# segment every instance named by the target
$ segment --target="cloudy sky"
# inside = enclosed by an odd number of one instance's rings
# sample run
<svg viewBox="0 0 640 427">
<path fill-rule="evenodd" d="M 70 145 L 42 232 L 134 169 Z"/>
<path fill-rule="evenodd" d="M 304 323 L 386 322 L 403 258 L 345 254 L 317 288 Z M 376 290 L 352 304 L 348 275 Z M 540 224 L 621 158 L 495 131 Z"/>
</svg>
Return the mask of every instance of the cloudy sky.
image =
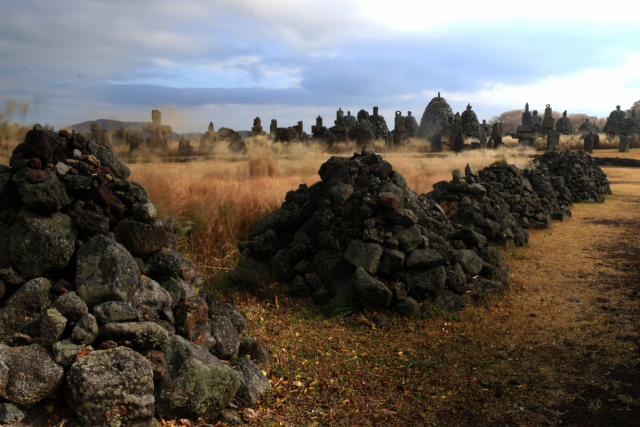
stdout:
<svg viewBox="0 0 640 427">
<path fill-rule="evenodd" d="M 58 127 L 84 121 L 105 118 L 127 121 L 151 121 L 150 109 L 161 108 L 164 122 L 179 132 L 205 131 L 209 122 L 238 130 L 250 129 L 254 117 L 260 116 L 265 129 L 274 117 L 280 126 L 290 126 L 303 119 L 307 133 L 319 114 L 331 125 L 338 107 L 353 112 L 378 106 L 390 125 L 395 110 L 410 111 L 419 119 L 430 99 L 440 91 L 455 111 L 462 111 L 470 102 L 481 120 L 530 103 L 532 109 L 542 110 L 548 102 L 555 110 L 606 116 L 619 103 L 624 109 L 640 98 L 640 22 L 636 15 L 611 4 L 592 6 L 584 2 L 442 2 L 395 0 L 199 0 L 104 0 L 0 0 L 0 103 L 8 98 L 31 103 L 25 122 L 50 123 Z M 18 112 L 13 119 L 24 120 Z"/>
</svg>

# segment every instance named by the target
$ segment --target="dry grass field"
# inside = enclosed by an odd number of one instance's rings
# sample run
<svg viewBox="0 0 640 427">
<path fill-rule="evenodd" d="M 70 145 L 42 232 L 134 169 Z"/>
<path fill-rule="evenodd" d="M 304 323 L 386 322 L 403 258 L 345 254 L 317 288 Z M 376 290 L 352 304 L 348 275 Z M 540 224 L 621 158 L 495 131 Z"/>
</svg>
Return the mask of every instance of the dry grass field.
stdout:
<svg viewBox="0 0 640 427">
<path fill-rule="evenodd" d="M 182 252 L 202 268 L 207 286 L 221 292 L 247 317 L 246 333 L 258 339 L 275 357 L 268 376 L 274 388 L 256 410 L 256 416 L 247 423 L 252 426 L 638 426 L 640 415 L 640 340 L 638 335 L 640 250 L 640 217 L 640 169 L 606 168 L 612 182 L 613 195 L 602 205 L 576 204 L 571 219 L 555 223 L 551 230 L 533 231 L 528 247 L 501 251 L 511 269 L 511 294 L 474 304 L 454 315 L 443 313 L 426 302 L 423 319 L 397 319 L 385 312 L 395 325 L 388 329 L 375 329 L 371 321 L 374 312 L 330 319 L 309 302 L 290 298 L 281 292 L 279 284 L 251 290 L 230 287 L 224 277 L 238 259 L 237 242 L 246 239 L 253 221 L 280 206 L 287 192 L 302 183 L 310 185 L 318 180 L 317 169 L 331 155 L 299 147 L 280 148 L 256 143 L 245 157 L 222 155 L 218 161 L 198 161 L 183 163 L 131 163 L 131 179 L 143 183 L 162 216 L 171 218 L 180 226 Z M 406 177 L 409 187 L 420 194 L 431 190 L 434 183 L 451 177 L 451 170 L 471 164 L 480 169 L 501 158 L 525 168 L 532 152 L 510 150 L 434 155 L 413 151 L 385 153 L 384 158 Z M 610 149 L 596 151 L 596 156 L 640 158 L 640 149 L 625 154 Z M 162 425 L 198 425 L 181 420 L 166 421 Z M 348 148 L 334 150 L 348 155 Z"/>
<path fill-rule="evenodd" d="M 637 319 L 640 284 L 637 279 L 640 225 L 636 212 L 640 202 L 640 170 L 608 168 L 614 194 L 602 205 L 576 205 L 572 219 L 554 225 L 553 230 L 532 232 L 530 246 L 502 251 L 512 270 L 512 293 L 449 316 L 426 304 L 424 318 L 412 321 L 394 319 L 394 327 L 383 331 L 371 327 L 370 314 L 328 319 L 314 306 L 278 292 L 278 284 L 261 290 L 229 289 L 222 278 L 239 256 L 234 244 L 246 237 L 252 221 L 280 205 L 287 191 L 302 183 L 312 184 L 318 179 L 316 171 L 328 155 L 310 154 L 299 156 L 261 156 L 260 160 L 271 163 L 274 174 L 252 172 L 252 161 L 179 164 L 134 164 L 132 179 L 142 182 L 163 213 L 176 219 L 187 233 L 182 249 L 204 269 L 209 283 L 221 290 L 248 318 L 247 332 L 269 347 L 275 358 L 269 377 L 275 388 L 259 408 L 250 425 L 271 426 L 361 425 L 518 426 L 559 425 L 632 426 L 640 416 L 640 344 Z M 469 162 L 479 169 L 502 157 L 524 168 L 528 159 L 503 152 L 486 155 L 468 153 L 439 157 L 415 153 L 386 153 L 385 158 L 406 177 L 410 187 L 419 193 L 430 191 L 433 183 L 450 177 L 450 171 Z M 613 150 L 601 150 L 596 155 L 616 156 Z"/>
</svg>

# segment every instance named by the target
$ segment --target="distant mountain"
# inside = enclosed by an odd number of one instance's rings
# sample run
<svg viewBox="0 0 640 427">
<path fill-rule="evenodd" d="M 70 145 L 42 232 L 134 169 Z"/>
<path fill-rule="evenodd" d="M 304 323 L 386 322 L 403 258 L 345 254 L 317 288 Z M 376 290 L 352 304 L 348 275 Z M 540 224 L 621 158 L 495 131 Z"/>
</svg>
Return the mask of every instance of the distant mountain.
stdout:
<svg viewBox="0 0 640 427">
<path fill-rule="evenodd" d="M 95 122 L 99 123 L 101 129 L 112 129 L 119 130 L 121 126 L 125 129 L 128 129 L 134 131 L 140 131 L 145 138 L 149 137 L 148 133 L 142 131 L 143 125 L 151 125 L 153 122 L 125 122 L 116 120 L 104 119 L 97 119 L 99 120 L 88 121 L 66 127 L 64 129 L 69 131 L 74 130 L 77 132 L 85 134 L 91 132 L 91 124 Z M 201 136 L 202 133 L 189 133 L 184 136 L 190 137 Z M 174 139 L 180 138 L 183 134 L 171 133 L 171 138 Z"/>
<path fill-rule="evenodd" d="M 125 122 L 116 120 L 104 119 L 97 119 L 99 120 L 88 121 L 68 126 L 63 129 L 70 131 L 74 130 L 77 132 L 85 134 L 91 132 L 91 124 L 97 121 L 100 125 L 100 129 L 110 129 L 119 130 L 121 126 L 125 129 L 142 132 L 142 136 L 146 138 L 150 137 L 148 133 L 142 131 L 143 125 L 151 125 L 153 122 Z M 201 132 L 190 132 L 179 134 L 172 131 L 171 136 L 172 139 L 178 139 L 184 136 L 188 138 L 199 138 L 204 134 Z M 238 131 L 243 139 L 247 139 L 247 132 L 251 132 L 244 130 L 242 131 Z"/>
</svg>

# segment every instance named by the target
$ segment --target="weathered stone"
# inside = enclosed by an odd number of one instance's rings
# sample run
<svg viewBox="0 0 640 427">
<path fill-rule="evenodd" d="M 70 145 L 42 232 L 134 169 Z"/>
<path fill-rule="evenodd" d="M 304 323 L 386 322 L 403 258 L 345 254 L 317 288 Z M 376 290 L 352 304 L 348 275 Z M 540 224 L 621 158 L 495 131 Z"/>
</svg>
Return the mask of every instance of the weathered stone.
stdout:
<svg viewBox="0 0 640 427">
<path fill-rule="evenodd" d="M 162 221 L 157 219 L 150 223 L 135 221 L 128 219 L 122 219 L 116 226 L 113 231 L 117 241 L 123 244 L 130 252 L 133 256 L 146 257 L 160 250 L 164 247 L 168 247 L 166 243 L 167 239 L 171 239 L 171 234 L 166 230 L 165 225 Z"/>
<path fill-rule="evenodd" d="M 160 348 L 169 337 L 168 332 L 161 326 L 153 322 L 122 322 L 120 323 L 107 323 L 100 327 L 100 335 L 104 338 L 119 343 L 117 345 L 131 347 L 137 349 L 149 349 Z"/>
<path fill-rule="evenodd" d="M 150 308 L 155 314 L 162 313 L 169 317 L 172 317 L 171 309 L 172 301 L 172 297 L 170 293 L 159 285 L 158 283 L 148 277 L 143 277 L 141 281 L 143 292 L 141 298 L 140 303 Z"/>
<path fill-rule="evenodd" d="M 165 356 L 168 368 L 165 377 L 156 388 L 158 412 L 163 417 L 177 415 L 194 419 L 202 418 L 206 422 L 212 422 L 234 397 L 240 386 L 240 374 L 222 363 L 201 346 L 195 345 L 176 335 L 168 339 L 162 349 Z"/>
<path fill-rule="evenodd" d="M 214 353 L 218 358 L 227 360 L 237 355 L 239 349 L 241 337 L 236 328 L 229 318 L 223 315 L 214 316 L 210 321 L 211 329 L 211 334 L 215 340 Z"/>
<path fill-rule="evenodd" d="M 90 307 L 105 301 L 126 301 L 135 306 L 139 304 L 143 291 L 140 280 L 141 276 L 137 264 L 129 252 L 120 244 L 105 236 L 97 235 L 92 238 L 77 251 L 76 278 L 76 291 L 79 297 Z"/>
<path fill-rule="evenodd" d="M 440 294 L 434 302 L 436 306 L 444 311 L 449 312 L 456 312 L 461 310 L 466 307 L 466 303 L 464 299 L 460 296 L 456 294 L 449 290 L 444 289 Z"/>
<path fill-rule="evenodd" d="M 130 303 L 122 301 L 108 301 L 94 306 L 93 313 L 99 323 L 102 324 L 118 322 L 137 321 L 143 321 L 143 315 L 141 311 L 131 305 Z"/>
<path fill-rule="evenodd" d="M 403 231 L 398 238 L 398 249 L 406 254 L 410 254 L 417 248 L 421 245 L 423 241 L 421 233 L 419 228 L 415 227 L 411 227 Z"/>
<path fill-rule="evenodd" d="M 353 193 L 354 190 L 352 186 L 344 183 L 339 183 L 333 187 L 329 190 L 329 194 L 335 202 L 340 205 L 344 204 Z"/>
<path fill-rule="evenodd" d="M 156 350 L 148 350 L 143 353 L 143 355 L 149 362 L 151 366 L 153 374 L 153 380 L 158 381 L 162 380 L 166 376 L 167 365 L 164 353 L 160 351 Z"/>
<path fill-rule="evenodd" d="M 398 303 L 394 308 L 394 312 L 398 315 L 402 317 L 421 317 L 422 311 L 420 305 L 414 299 L 409 297 L 404 297 L 406 298 L 401 299 Z"/>
<path fill-rule="evenodd" d="M 247 407 L 255 406 L 264 396 L 269 389 L 271 389 L 271 385 L 269 381 L 253 361 L 243 357 L 240 357 L 234 360 L 234 364 L 237 371 L 240 375 L 240 386 L 236 396 L 242 400 Z"/>
<path fill-rule="evenodd" d="M 42 319 L 40 327 L 40 338 L 39 343 L 45 347 L 50 347 L 55 343 L 56 343 L 64 331 L 68 320 L 57 310 L 54 308 L 49 308 L 45 313 Z"/>
<path fill-rule="evenodd" d="M 10 403 L 0 403 L 0 424 L 10 425 L 17 426 L 10 423 L 18 423 L 24 419 L 25 414 L 18 408 L 14 405 Z"/>
<path fill-rule="evenodd" d="M 268 350 L 262 346 L 254 339 L 247 336 L 241 338 L 240 346 L 238 352 L 238 357 L 248 357 L 259 365 L 264 371 L 269 372 L 272 360 L 272 358 Z"/>
<path fill-rule="evenodd" d="M 405 262 L 405 266 L 410 269 L 419 269 L 431 267 L 435 266 L 440 265 L 444 263 L 444 259 L 436 250 L 428 249 L 416 249 L 408 257 Z"/>
<path fill-rule="evenodd" d="M 458 256 L 459 262 L 466 274 L 468 274 L 472 276 L 476 276 L 482 270 L 483 261 L 474 251 L 470 250 L 458 250 Z"/>
<path fill-rule="evenodd" d="M 51 287 L 51 283 L 48 279 L 42 278 L 37 278 L 28 282 L 19 289 L 8 299 L 4 303 L 0 311 L 0 344 L 8 343 L 11 337 L 17 333 L 26 335 L 30 337 L 35 337 L 40 335 L 40 325 L 45 309 L 49 303 L 49 292 Z"/>
<path fill-rule="evenodd" d="M 119 347 L 114 349 L 94 351 L 83 357 L 72 365 L 67 375 L 66 397 L 69 404 L 80 421 L 87 426 L 115 427 L 125 425 L 130 425 L 137 420 L 146 419 L 154 415 L 154 389 L 152 368 L 145 357 L 126 347 Z"/>
<path fill-rule="evenodd" d="M 16 222 L 11 229 L 11 239 L 9 247 L 11 259 L 18 269 L 22 276 L 28 279 L 45 276 L 58 271 L 66 267 L 74 253 L 75 245 L 76 230 L 70 217 L 62 213 L 57 212 L 50 216 L 41 216 L 33 213 L 24 207 L 18 215 Z"/>
<path fill-rule="evenodd" d="M 379 268 L 380 264 L 380 257 L 382 256 L 383 250 L 381 246 L 375 243 L 365 243 L 359 240 L 353 240 L 350 244 L 342 258 L 357 268 L 361 268 L 365 271 L 371 274 L 375 274 Z"/>
<path fill-rule="evenodd" d="M 171 304 L 171 308 L 175 308 L 181 302 L 196 295 L 197 291 L 193 285 L 179 278 L 171 278 L 159 281 L 159 285 L 164 289 L 170 294 L 172 300 Z"/>
<path fill-rule="evenodd" d="M 55 343 L 52 347 L 52 350 L 55 362 L 64 367 L 67 367 L 73 363 L 77 358 L 78 354 L 86 350 L 93 351 L 93 347 L 81 344 L 76 344 L 70 339 L 66 339 Z"/>
<path fill-rule="evenodd" d="M 119 160 L 117 156 L 110 150 L 93 142 L 89 142 L 87 145 L 87 150 L 98 159 L 101 165 L 104 166 L 109 167 L 114 174 L 118 177 L 124 179 L 128 178 L 131 173 L 129 168 Z"/>
<path fill-rule="evenodd" d="M 385 284 L 372 277 L 362 268 L 358 268 L 353 275 L 352 279 L 358 302 L 366 309 L 384 309 L 388 307 L 392 298 L 392 292 Z"/>
<path fill-rule="evenodd" d="M 4 387 L 0 387 L 0 396 L 8 401 L 21 407 L 29 407 L 55 391 L 62 383 L 64 372 L 63 368 L 56 363 L 47 349 L 36 343 L 28 346 L 10 348 L 0 344 L 0 364 L 6 366 L 8 375 Z"/>
<path fill-rule="evenodd" d="M 75 326 L 72 331 L 71 338 L 75 343 L 86 345 L 93 343 L 99 334 L 99 330 L 96 319 L 92 314 L 87 314 L 80 318 Z"/>
<path fill-rule="evenodd" d="M 21 200 L 31 211 L 46 215 L 57 212 L 72 202 L 67 194 L 64 186 L 58 179 L 55 172 L 47 172 L 40 170 L 37 171 L 42 174 L 42 180 L 34 180 L 29 173 L 36 172 L 26 168 L 13 175 L 12 180 L 16 183 Z"/>
<path fill-rule="evenodd" d="M 442 266 L 438 266 L 427 269 L 419 270 L 410 270 L 403 273 L 401 277 L 403 282 L 407 285 L 409 293 L 414 295 L 421 299 L 436 298 L 445 287 L 446 275 L 446 269 Z"/>
</svg>

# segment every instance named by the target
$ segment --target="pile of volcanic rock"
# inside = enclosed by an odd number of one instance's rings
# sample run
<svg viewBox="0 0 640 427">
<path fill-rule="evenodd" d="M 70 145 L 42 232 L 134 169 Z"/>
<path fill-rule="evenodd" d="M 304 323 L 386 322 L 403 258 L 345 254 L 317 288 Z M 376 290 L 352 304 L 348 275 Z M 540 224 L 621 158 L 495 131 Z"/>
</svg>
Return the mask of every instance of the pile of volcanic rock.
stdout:
<svg viewBox="0 0 640 427">
<path fill-rule="evenodd" d="M 268 370 L 270 354 L 252 338 L 241 336 L 245 321 L 239 313 L 212 294 L 197 294 L 202 281 L 196 266 L 176 252 L 178 240 L 174 223 L 156 217 L 157 213 L 143 186 L 127 179 L 131 171 L 110 150 L 78 134 L 54 133 L 36 125 L 15 150 L 8 166 L 0 165 L 0 376 L 0 424 L 20 421 L 27 414 L 27 419 L 58 390 L 83 426 L 157 425 L 154 415 L 215 421 L 220 415 L 235 416 L 226 408 L 233 400 L 253 406 L 270 386 L 261 369 Z"/>
<path fill-rule="evenodd" d="M 562 151 L 556 150 L 551 150 L 535 157 L 534 162 L 540 170 L 548 170 L 554 189 L 568 200 L 577 203 L 581 202 L 602 203 L 606 200 L 604 195 L 612 194 L 607 176 L 602 170 L 595 159 L 587 153 L 583 152 L 573 153 L 569 150 Z"/>
<path fill-rule="evenodd" d="M 312 297 L 316 303 L 330 305 L 350 301 L 360 309 L 381 310 L 392 308 L 400 315 L 419 316 L 422 308 L 417 301 L 431 300 L 443 310 L 456 311 L 467 304 L 461 296 L 469 292 L 479 294 L 502 291 L 508 288 L 508 270 L 498 251 L 488 245 L 485 237 L 467 228 L 448 220 L 443 210 L 435 202 L 410 191 L 403 176 L 378 154 L 366 147 L 351 157 L 332 157 L 318 170 L 321 180 L 309 187 L 303 184 L 297 190 L 288 192 L 281 208 L 258 220 L 250 230 L 250 240 L 239 243 L 241 258 L 230 276 L 232 280 L 257 284 L 270 278 L 288 283 L 292 293 L 302 297 Z"/>
<path fill-rule="evenodd" d="M 436 134 L 444 135 L 449 130 L 454 120 L 454 114 L 450 106 L 444 98 L 438 93 L 438 96 L 433 98 L 425 109 L 420 122 L 418 136 L 422 138 L 430 138 Z"/>
<path fill-rule="evenodd" d="M 462 112 L 461 116 L 462 128 L 461 126 L 462 132 L 466 137 L 471 137 L 478 138 L 483 135 L 483 129 L 480 124 L 478 119 L 476 113 L 472 110 L 470 105 L 468 105 L 466 110 Z"/>
<path fill-rule="evenodd" d="M 573 125 L 568 117 L 566 117 L 566 112 L 565 110 L 562 117 L 557 120 L 555 128 L 556 132 L 561 134 L 568 135 L 574 134 L 575 132 Z"/>
<path fill-rule="evenodd" d="M 548 176 L 541 171 L 533 170 L 522 170 L 513 165 L 498 162 L 480 171 L 467 164 L 464 175 L 461 170 L 453 170 L 453 181 L 444 181 L 434 184 L 434 190 L 424 196 L 437 202 L 444 210 L 451 221 L 464 226 L 484 236 L 492 242 L 508 247 L 525 245 L 529 238 L 527 228 L 539 229 L 551 227 L 551 219 L 561 219 L 571 215 L 571 211 L 559 201 Z"/>
</svg>

